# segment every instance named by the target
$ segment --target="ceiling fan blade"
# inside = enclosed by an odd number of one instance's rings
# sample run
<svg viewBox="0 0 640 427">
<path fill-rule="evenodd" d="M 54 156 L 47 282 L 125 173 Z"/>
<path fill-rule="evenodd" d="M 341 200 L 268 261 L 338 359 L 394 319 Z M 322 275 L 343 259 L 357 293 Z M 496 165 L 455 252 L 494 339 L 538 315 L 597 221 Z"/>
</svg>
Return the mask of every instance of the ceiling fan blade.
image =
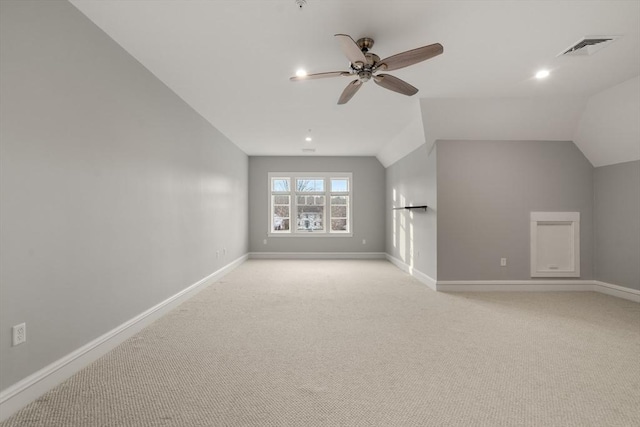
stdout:
<svg viewBox="0 0 640 427">
<path fill-rule="evenodd" d="M 339 105 L 346 104 L 355 94 L 359 90 L 362 85 L 362 83 L 358 78 L 349 84 L 344 90 L 339 99 L 337 104 Z"/>
<path fill-rule="evenodd" d="M 356 65 L 359 63 L 366 64 L 366 59 L 363 53 L 356 43 L 349 35 L 343 34 L 335 34 L 339 41 L 343 52 L 352 64 Z"/>
<path fill-rule="evenodd" d="M 376 69 L 381 69 L 387 71 L 396 70 L 402 68 L 427 60 L 443 53 L 443 46 L 438 43 L 437 43 L 421 47 L 394 55 L 379 61 L 375 68 Z"/>
<path fill-rule="evenodd" d="M 419 90 L 406 82 L 398 78 L 391 75 L 385 74 L 382 74 L 374 76 L 374 80 L 376 84 L 387 89 L 404 95 L 411 96 L 417 93 Z"/>
<path fill-rule="evenodd" d="M 294 76 L 289 79 L 292 81 L 297 81 L 313 79 L 344 76 L 349 76 L 352 74 L 347 71 L 342 71 L 338 72 L 328 72 L 309 74 L 302 76 Z"/>
</svg>

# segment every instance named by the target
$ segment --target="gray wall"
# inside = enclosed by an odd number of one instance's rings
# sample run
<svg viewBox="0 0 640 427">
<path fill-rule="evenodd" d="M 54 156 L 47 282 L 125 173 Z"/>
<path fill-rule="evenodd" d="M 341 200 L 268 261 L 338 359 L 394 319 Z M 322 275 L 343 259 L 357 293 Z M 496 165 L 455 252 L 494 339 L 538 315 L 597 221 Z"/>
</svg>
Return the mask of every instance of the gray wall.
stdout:
<svg viewBox="0 0 640 427">
<path fill-rule="evenodd" d="M 0 232 L 0 388 L 4 388 L 64 356 L 247 253 L 247 156 L 187 105 L 70 4 L 57 1 L 13 2 L 1 1 L 0 124 Z M 26 321 L 28 342 L 11 348 L 11 326 Z M 225 247 L 227 256 L 215 257 Z"/>
<path fill-rule="evenodd" d="M 601 281 L 640 290 L 640 161 L 630 162 L 596 168 L 594 172 L 594 215 L 595 253 L 595 267 L 594 278 Z"/>
<path fill-rule="evenodd" d="M 251 156 L 249 160 L 249 244 L 251 252 L 384 252 L 385 186 L 385 172 L 383 167 L 375 157 L 273 157 Z M 268 172 L 351 172 L 353 176 L 353 237 L 291 237 L 268 237 L 268 215 L 269 205 Z M 366 245 L 362 244 L 362 239 L 366 239 Z M 262 243 L 267 238 L 267 244 Z"/>
<path fill-rule="evenodd" d="M 391 255 L 434 279 L 437 279 L 437 203 L 436 146 L 429 152 L 426 143 L 386 169 L 386 253 Z M 426 212 L 421 211 L 393 210 L 393 207 L 420 205 L 429 205 Z"/>
<path fill-rule="evenodd" d="M 438 280 L 530 280 L 530 211 L 576 211 L 581 213 L 580 231 L 581 279 L 593 279 L 593 166 L 572 142 L 452 141 L 437 141 L 438 255 Z M 507 267 L 500 267 L 500 257 L 507 257 Z"/>
</svg>

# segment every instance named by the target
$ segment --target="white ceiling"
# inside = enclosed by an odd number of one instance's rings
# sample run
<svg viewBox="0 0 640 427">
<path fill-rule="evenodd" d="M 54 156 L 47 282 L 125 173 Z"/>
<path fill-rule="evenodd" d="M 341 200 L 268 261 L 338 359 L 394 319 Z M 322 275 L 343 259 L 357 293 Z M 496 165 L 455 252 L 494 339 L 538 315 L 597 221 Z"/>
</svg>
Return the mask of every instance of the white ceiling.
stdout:
<svg viewBox="0 0 640 427">
<path fill-rule="evenodd" d="M 525 104 L 533 122 L 509 129 L 509 139 L 570 139 L 590 98 L 640 74 L 640 1 L 495 1 L 307 0 L 307 5 L 300 11 L 293 0 L 153 0 L 103 1 L 71 0 L 73 4 L 212 124 L 249 155 L 300 155 L 304 147 L 316 148 L 316 155 L 376 155 L 387 165 L 430 138 L 454 138 L 465 116 L 457 107 L 506 113 Z M 339 95 L 351 80 L 345 77 L 290 83 L 289 78 L 301 67 L 313 72 L 346 70 L 348 65 L 334 37 L 336 33 L 348 33 L 355 39 L 366 36 L 376 40 L 372 51 L 383 57 L 439 41 L 445 47 L 442 56 L 390 73 L 407 81 L 420 90 L 416 96 L 405 97 L 368 82 L 347 105 L 335 105 Z M 619 39 L 590 57 L 556 57 L 584 36 L 621 35 Z M 496 125 L 475 119 L 467 124 L 462 138 L 478 139 L 472 130 Z M 610 162 L 602 159 L 589 140 L 589 158 L 595 165 Z M 540 82 L 532 77 L 542 67 L 552 70 L 549 78 Z M 437 112 L 437 120 L 424 118 L 427 111 Z M 552 122 L 547 122 L 551 111 L 543 106 L 554 105 Z M 303 141 L 310 128 L 313 143 Z M 567 121 L 557 120 L 556 113 L 567 117 Z M 542 133 L 537 127 L 547 125 Z"/>
</svg>

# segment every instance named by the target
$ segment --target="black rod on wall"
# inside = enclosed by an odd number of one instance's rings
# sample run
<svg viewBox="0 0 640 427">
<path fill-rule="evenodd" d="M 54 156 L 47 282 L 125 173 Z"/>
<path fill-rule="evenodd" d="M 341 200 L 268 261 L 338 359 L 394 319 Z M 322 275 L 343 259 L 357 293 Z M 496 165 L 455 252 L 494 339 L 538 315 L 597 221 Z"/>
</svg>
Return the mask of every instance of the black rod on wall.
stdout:
<svg viewBox="0 0 640 427">
<path fill-rule="evenodd" d="M 410 210 L 415 209 L 422 209 L 425 211 L 426 211 L 428 206 L 426 205 L 422 205 L 420 206 L 409 206 L 399 207 L 393 208 L 393 210 L 404 209 Z"/>
</svg>

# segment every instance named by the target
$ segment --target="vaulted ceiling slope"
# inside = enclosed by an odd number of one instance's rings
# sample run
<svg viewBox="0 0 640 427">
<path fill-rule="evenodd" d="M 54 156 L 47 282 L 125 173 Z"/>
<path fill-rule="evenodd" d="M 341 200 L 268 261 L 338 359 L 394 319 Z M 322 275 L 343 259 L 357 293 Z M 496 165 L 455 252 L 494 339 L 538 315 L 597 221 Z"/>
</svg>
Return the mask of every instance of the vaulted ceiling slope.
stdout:
<svg viewBox="0 0 640 427">
<path fill-rule="evenodd" d="M 426 142 L 430 147 L 438 140 L 528 140 L 573 141 L 595 167 L 636 160 L 640 160 L 640 75 L 592 96 L 565 96 L 518 98 L 422 98 L 420 104 L 422 115 L 416 119 L 387 146 L 378 153 L 378 157 L 386 167 Z"/>
<path fill-rule="evenodd" d="M 592 96 L 588 101 L 573 135 L 573 140 L 594 166 L 602 166 L 636 160 L 640 160 L 640 76 L 638 76 Z"/>
<path fill-rule="evenodd" d="M 293 0 L 194 0 L 110 1 L 71 0 L 71 3 L 249 155 L 301 155 L 303 148 L 314 148 L 317 155 L 376 155 L 385 166 L 422 144 L 439 139 L 541 139 L 574 140 L 595 166 L 638 159 L 639 143 L 636 115 L 639 108 L 638 81 L 640 74 L 640 0 L 509 1 L 308 0 L 301 10 Z M 353 38 L 372 37 L 375 41 L 372 51 L 382 57 L 437 42 L 445 46 L 443 55 L 391 73 L 419 89 L 418 94 L 410 98 L 367 83 L 347 105 L 335 105 L 340 93 L 353 78 L 342 77 L 291 83 L 289 79 L 300 67 L 312 72 L 347 70 L 348 64 L 334 36 L 338 33 L 350 34 Z M 557 56 L 586 36 L 620 36 L 593 55 Z M 548 79 L 536 80 L 533 76 L 540 67 L 551 70 Z"/>
</svg>

